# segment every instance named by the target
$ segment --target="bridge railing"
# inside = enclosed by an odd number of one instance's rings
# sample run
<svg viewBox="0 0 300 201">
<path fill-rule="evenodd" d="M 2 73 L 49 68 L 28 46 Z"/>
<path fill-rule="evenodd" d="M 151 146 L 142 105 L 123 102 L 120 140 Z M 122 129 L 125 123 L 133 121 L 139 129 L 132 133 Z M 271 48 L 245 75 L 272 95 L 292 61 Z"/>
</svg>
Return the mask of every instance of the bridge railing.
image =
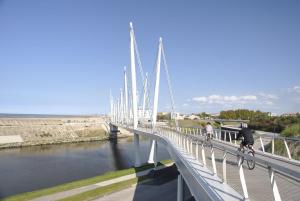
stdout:
<svg viewBox="0 0 300 201">
<path fill-rule="evenodd" d="M 299 183 L 300 181 L 300 177 L 299 170 L 300 164 L 298 161 L 292 165 L 296 164 L 296 168 L 287 168 L 285 161 L 270 160 L 267 156 L 263 155 L 260 157 L 254 157 L 250 155 L 241 153 L 237 149 L 238 145 L 233 141 L 224 140 L 225 136 L 220 137 L 221 132 L 216 129 L 215 134 L 216 138 L 211 141 L 211 145 L 208 146 L 203 129 L 197 128 L 178 128 L 166 126 L 160 126 L 155 129 L 154 133 L 150 124 L 141 125 L 135 130 L 141 131 L 150 135 L 153 134 L 158 135 L 167 140 L 177 149 L 182 150 L 193 157 L 206 167 L 215 175 L 220 177 L 225 184 L 228 180 L 228 167 L 227 160 L 229 155 L 237 158 L 242 155 L 236 163 L 237 170 L 239 177 L 240 183 L 245 200 L 250 199 L 249 196 L 246 179 L 241 161 L 242 156 L 246 162 L 248 160 L 253 160 L 262 167 L 266 167 L 268 171 L 269 180 L 274 199 L 277 201 L 281 201 L 281 197 L 276 180 L 276 174 L 274 173 L 280 174 Z M 222 174 L 218 174 L 215 153 L 216 150 L 223 152 L 222 163 Z M 133 126 L 127 125 L 123 126 L 133 130 Z M 210 149 L 209 156 L 208 157 L 205 149 Z M 210 160 L 212 164 L 208 164 Z M 229 133 L 234 131 L 230 131 Z"/>
<path fill-rule="evenodd" d="M 263 154 L 267 154 L 269 153 L 274 156 L 285 157 L 289 159 L 290 160 L 298 160 L 298 158 L 297 157 L 292 155 L 291 150 L 293 148 L 300 146 L 300 140 L 299 138 L 295 138 L 283 137 L 274 134 L 273 136 L 267 135 L 262 135 L 254 132 L 254 136 L 255 140 L 259 140 L 260 145 L 258 151 L 262 151 Z M 236 140 L 239 131 L 235 131 L 216 128 L 218 129 L 214 129 L 214 138 L 221 141 L 225 141 L 235 145 L 238 145 L 238 140 Z M 185 134 L 200 136 L 205 136 L 205 130 L 204 128 L 186 127 L 178 127 L 179 131 Z M 277 149 L 279 151 L 276 151 L 276 147 Z"/>
<path fill-rule="evenodd" d="M 255 157 L 239 152 L 234 145 L 234 147 L 227 146 L 227 144 L 231 144 L 233 142 L 220 142 L 220 137 L 216 140 L 212 140 L 212 146 L 208 147 L 204 135 L 196 129 L 178 129 L 181 130 L 186 130 L 182 132 L 170 127 L 157 127 L 156 133 L 163 136 L 167 138 L 177 147 L 184 150 L 189 154 L 194 157 L 201 162 L 204 166 L 208 167 L 207 162 L 207 158 L 206 154 L 204 150 L 206 147 L 210 148 L 211 168 L 212 173 L 217 175 L 217 171 L 215 155 L 215 150 L 223 151 L 222 170 L 222 179 L 224 183 L 227 183 L 227 159 L 229 154 L 236 157 L 239 155 L 239 161 L 237 161 L 237 166 L 241 185 L 243 192 L 244 197 L 246 200 L 249 199 L 249 195 L 246 183 L 246 179 L 244 173 L 241 161 L 242 157 L 246 160 L 253 160 L 257 163 L 267 167 L 270 179 L 270 182 L 273 194 L 275 200 L 281 200 L 281 198 L 275 178 L 275 172 L 280 173 L 298 182 L 300 181 L 298 173 L 291 170 L 283 166 L 268 160 Z M 150 127 L 145 126 L 144 128 L 138 128 L 148 132 L 152 131 Z"/>
</svg>

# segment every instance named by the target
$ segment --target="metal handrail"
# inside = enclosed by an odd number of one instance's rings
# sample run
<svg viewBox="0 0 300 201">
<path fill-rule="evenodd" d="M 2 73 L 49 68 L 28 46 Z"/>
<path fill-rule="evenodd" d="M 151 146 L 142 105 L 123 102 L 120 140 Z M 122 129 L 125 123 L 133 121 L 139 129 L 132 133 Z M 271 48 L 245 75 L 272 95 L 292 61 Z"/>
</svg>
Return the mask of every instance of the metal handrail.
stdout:
<svg viewBox="0 0 300 201">
<path fill-rule="evenodd" d="M 286 167 L 286 163 L 290 163 L 293 165 L 299 166 L 300 162 L 298 161 L 292 163 L 287 160 L 278 160 L 278 158 L 271 155 L 273 160 L 270 160 L 270 156 L 263 152 L 258 151 L 257 154 L 262 157 L 254 157 L 237 151 L 237 145 L 226 141 L 222 141 L 218 139 L 214 139 L 210 142 L 212 143 L 211 150 L 212 170 L 211 170 L 213 174 L 217 175 L 216 163 L 214 154 L 214 149 L 220 150 L 224 152 L 222 163 L 223 169 L 222 179 L 225 184 L 227 182 L 226 167 L 226 160 L 228 154 L 236 156 L 238 155 L 242 156 L 247 160 L 253 160 L 261 166 L 268 168 L 269 175 L 274 197 L 276 201 L 280 201 L 281 199 L 277 184 L 275 178 L 275 172 L 285 176 L 298 182 L 300 182 L 300 172 Z M 130 128 L 133 132 L 137 131 L 142 132 L 149 135 L 156 135 L 160 136 L 165 139 L 175 147 L 179 147 L 185 150 L 189 154 L 196 157 L 199 161 L 201 156 L 202 165 L 206 166 L 207 163 L 204 148 L 206 141 L 204 137 L 204 133 L 200 133 L 200 130 L 184 128 L 177 128 L 162 126 L 158 127 L 153 131 L 150 125 L 139 125 L 140 127 L 138 129 L 134 130 L 132 126 L 128 126 L 124 125 L 125 127 Z M 241 184 L 245 200 L 249 199 L 248 191 L 247 189 L 245 177 L 243 171 L 242 165 L 238 162 L 238 166 Z M 194 153 L 193 148 L 197 149 Z M 201 150 L 201 154 L 199 154 L 199 149 Z"/>
</svg>

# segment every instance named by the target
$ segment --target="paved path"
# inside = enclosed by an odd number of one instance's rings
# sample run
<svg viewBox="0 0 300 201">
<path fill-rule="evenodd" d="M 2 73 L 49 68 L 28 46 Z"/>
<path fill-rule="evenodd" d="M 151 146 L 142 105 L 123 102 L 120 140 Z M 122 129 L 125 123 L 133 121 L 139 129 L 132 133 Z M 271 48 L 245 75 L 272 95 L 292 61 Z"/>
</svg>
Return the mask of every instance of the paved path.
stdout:
<svg viewBox="0 0 300 201">
<path fill-rule="evenodd" d="M 137 185 L 131 187 L 114 193 L 97 199 L 93 201 L 118 201 L 116 200 L 125 201 L 153 201 L 157 200 L 157 201 L 161 200 L 166 201 L 173 201 L 177 199 L 177 181 L 176 179 L 174 180 L 169 182 L 161 185 L 149 185 L 145 184 Z"/>
<path fill-rule="evenodd" d="M 116 183 L 123 181 L 129 180 L 138 177 L 143 176 L 148 174 L 152 169 L 150 169 L 148 170 L 142 171 L 137 173 L 124 176 L 109 180 L 101 182 L 94 184 L 89 185 L 78 188 L 73 189 L 66 191 L 56 193 L 49 195 L 36 198 L 30 201 L 52 201 L 61 199 L 78 194 L 91 190 L 101 187 Z M 164 166 L 160 166 L 155 169 L 159 170 L 170 166 L 174 163 L 171 163 Z"/>
</svg>

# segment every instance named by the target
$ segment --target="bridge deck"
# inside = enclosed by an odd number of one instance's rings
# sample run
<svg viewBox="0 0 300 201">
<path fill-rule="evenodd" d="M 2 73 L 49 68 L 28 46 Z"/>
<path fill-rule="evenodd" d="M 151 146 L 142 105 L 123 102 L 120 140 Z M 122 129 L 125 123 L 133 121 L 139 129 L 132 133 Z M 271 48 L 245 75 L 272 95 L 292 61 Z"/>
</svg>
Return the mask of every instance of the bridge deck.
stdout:
<svg viewBox="0 0 300 201">
<path fill-rule="evenodd" d="M 264 200 L 274 200 L 268 171 L 266 167 L 257 164 L 254 170 L 249 170 L 245 160 L 243 165 L 249 196 L 251 200 L 259 201 Z M 300 196 L 300 183 L 290 179 L 280 174 L 276 174 L 275 177 L 282 200 L 290 201 L 294 201 L 299 200 Z M 237 164 L 237 160 L 236 156 L 228 155 L 227 158 L 227 181 L 230 186 L 242 195 L 243 193 L 239 176 Z M 223 176 L 222 172 L 222 168 L 223 152 L 219 150 L 215 149 L 215 156 L 217 169 L 217 173 L 220 178 Z M 212 164 L 210 154 L 210 149 L 206 148 L 205 149 L 206 154 L 207 166 L 212 170 Z M 195 154 L 195 147 L 193 150 Z"/>
<path fill-rule="evenodd" d="M 193 151 L 183 149 L 177 142 L 170 139 L 172 131 L 168 130 L 158 133 L 152 134 L 150 129 L 141 128 L 133 131 L 139 134 L 145 135 L 151 138 L 161 140 L 165 142 L 171 155 L 182 174 L 184 176 L 187 171 L 189 176 L 185 179 L 191 191 L 201 196 L 204 192 L 211 195 L 211 200 L 243 200 L 243 194 L 236 155 L 230 155 L 235 154 L 237 147 L 231 144 L 221 141 L 217 141 L 213 140 L 213 145 L 217 147 L 214 149 L 217 175 L 212 175 L 212 166 L 211 151 L 210 147 L 204 147 L 206 158 L 206 166 L 204 166 L 201 157 L 201 146 L 198 147 L 198 160 L 196 157 L 196 141 L 202 142 L 200 137 L 186 136 L 190 139 L 194 138 Z M 274 198 L 267 165 L 275 168 L 275 178 L 280 194 L 281 200 L 288 201 L 299 200 L 300 194 L 300 166 L 297 161 L 289 160 L 267 155 L 257 152 L 255 158 L 256 162 L 256 166 L 254 170 L 249 170 L 247 166 L 247 160 L 244 161 L 243 168 L 249 196 L 250 200 L 260 201 L 261 200 L 274 200 Z M 227 163 L 226 161 L 227 184 L 222 183 L 223 159 L 223 150 L 227 150 Z M 190 183 L 189 179 L 197 180 Z M 283 173 L 277 172 L 279 169 Z"/>
<path fill-rule="evenodd" d="M 210 190 L 214 192 L 214 194 L 218 196 L 220 200 L 243 200 L 243 197 L 227 184 L 224 184 L 220 178 L 216 175 L 213 175 L 213 174 L 208 168 L 204 166 L 194 157 L 193 157 L 184 150 L 177 147 L 177 149 L 182 155 L 185 159 L 187 163 L 191 166 L 202 184 L 210 187 Z"/>
</svg>

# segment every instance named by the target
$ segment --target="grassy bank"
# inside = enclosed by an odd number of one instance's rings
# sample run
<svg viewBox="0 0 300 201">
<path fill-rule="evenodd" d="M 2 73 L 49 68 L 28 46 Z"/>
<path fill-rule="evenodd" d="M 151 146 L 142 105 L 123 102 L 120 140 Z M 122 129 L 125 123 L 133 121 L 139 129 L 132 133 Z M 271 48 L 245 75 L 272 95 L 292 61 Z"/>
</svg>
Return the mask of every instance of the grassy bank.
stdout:
<svg viewBox="0 0 300 201">
<path fill-rule="evenodd" d="M 94 177 L 67 183 L 49 188 L 39 190 L 20 194 L 8 197 L 1 200 L 2 201 L 24 201 L 33 199 L 39 197 L 49 195 L 55 193 L 69 190 L 101 182 L 119 177 L 131 174 L 152 168 L 155 166 L 152 164 L 147 164 L 140 167 L 136 168 L 134 168 L 134 167 L 122 170 L 110 172 L 108 172 L 102 175 Z M 158 163 L 159 166 L 167 164 L 171 162 L 170 160 L 165 160 Z M 110 185 L 106 187 L 109 188 L 117 189 L 118 185 L 114 186 L 114 184 Z M 135 182 L 133 180 L 128 183 L 133 182 Z"/>
<path fill-rule="evenodd" d="M 127 188 L 139 182 L 145 181 L 148 178 L 144 176 L 145 177 L 140 177 L 124 181 L 113 184 L 107 186 L 101 187 L 72 196 L 59 200 L 60 201 L 77 201 L 92 200 L 98 197 L 99 197 Z"/>
</svg>

